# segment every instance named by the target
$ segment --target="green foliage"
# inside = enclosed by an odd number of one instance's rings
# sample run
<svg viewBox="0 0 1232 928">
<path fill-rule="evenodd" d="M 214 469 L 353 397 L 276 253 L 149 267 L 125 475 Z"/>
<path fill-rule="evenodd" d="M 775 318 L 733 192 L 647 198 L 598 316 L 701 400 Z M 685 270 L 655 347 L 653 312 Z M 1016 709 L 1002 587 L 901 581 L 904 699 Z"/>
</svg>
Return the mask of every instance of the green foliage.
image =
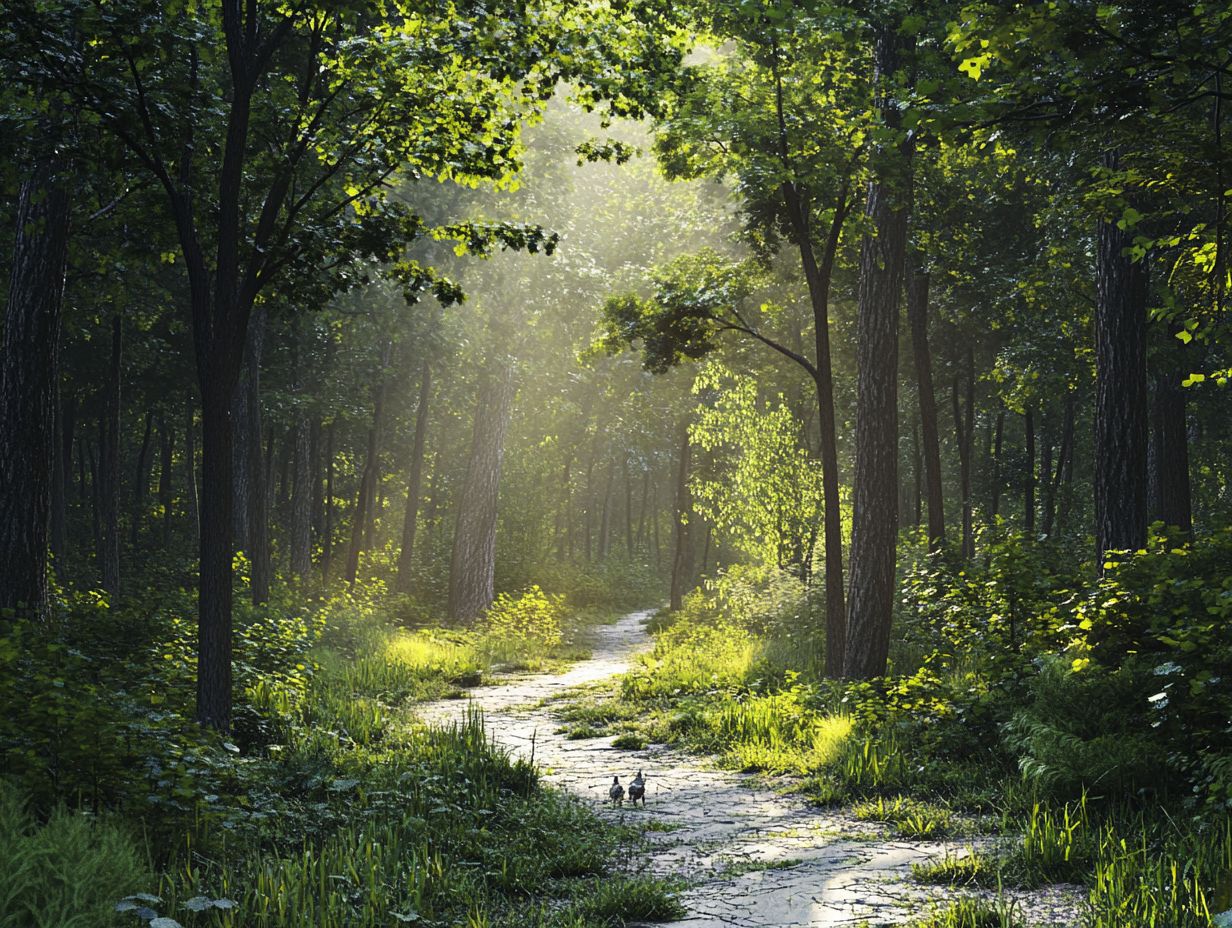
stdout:
<svg viewBox="0 0 1232 928">
<path fill-rule="evenodd" d="M 619 876 L 599 882 L 582 900 L 569 908 L 566 913 L 587 925 L 621 926 L 643 922 L 668 922 L 683 919 L 687 913 L 674 894 L 680 889 L 679 882 L 652 878 Z"/>
<path fill-rule="evenodd" d="M 929 914 L 910 923 L 917 928 L 1017 928 L 1022 922 L 1015 906 L 1000 900 L 989 901 L 981 897 L 961 897 L 952 904 L 942 907 L 936 907 Z"/>
<path fill-rule="evenodd" d="M 5 792 L 4 837 L 15 860 L 57 853 L 83 873 L 83 885 L 58 888 L 59 867 L 39 867 L 44 882 L 19 891 L 51 913 L 75 912 L 88 890 L 109 907 L 92 924 L 110 924 L 110 907 L 133 890 L 154 890 L 160 901 L 149 908 L 190 928 L 257 928 L 309 923 L 327 928 L 389 925 L 392 914 L 453 924 L 475 913 L 499 925 L 526 900 L 549 891 L 589 900 L 584 883 L 607 871 L 617 844 L 634 838 L 604 825 L 580 803 L 540 788 L 534 769 L 494 746 L 477 714 L 440 730 L 414 727 L 404 708 L 408 701 L 442 695 L 489 666 L 486 643 L 505 633 L 516 638 L 521 653 L 543 653 L 563 635 L 563 603 L 537 590 L 501 601 L 499 617 L 486 634 L 396 628 L 374 600 L 351 592 L 323 601 L 310 614 L 279 600 L 261 609 L 241 608 L 237 640 L 237 726 L 231 743 L 209 736 L 188 720 L 193 696 L 191 628 L 178 617 L 179 596 L 144 617 L 82 602 L 50 636 L 47 629 L 9 622 L 0 641 L 8 675 L 27 681 L 15 694 L 3 688 L 4 767 L 47 813 L 62 799 L 91 802 L 143 823 L 159 877 L 150 876 L 121 830 L 58 811 L 38 830 Z M 639 912 L 671 911 L 667 887 L 630 883 L 629 903 Z M 623 910 L 613 896 L 604 903 L 605 918 Z M 95 870 L 113 884 L 97 895 Z M 234 907 L 205 906 L 200 900 L 233 900 Z"/>
<path fill-rule="evenodd" d="M 25 807 L 24 797 L 8 782 L 0 781 L 0 884 L 0 925 L 4 928 L 97 928 L 122 924 L 114 907 L 123 895 L 150 887 L 154 881 L 138 844 L 116 823 L 57 807 L 45 821 L 37 821 Z"/>
<path fill-rule="evenodd" d="M 1178 833 L 1173 826 L 1161 843 L 1145 830 L 1123 836 L 1110 829 L 1102 835 L 1087 918 L 1089 928 L 1148 928 L 1165 925 L 1171 928 L 1206 928 L 1227 923 L 1232 905 L 1232 885 L 1228 884 L 1232 866 L 1232 822 L 1225 818 L 1196 825 L 1192 830 Z"/>
<path fill-rule="evenodd" d="M 1007 881 L 1016 885 L 1035 886 L 1058 882 L 1081 883 L 1088 881 L 1099 848 L 1100 830 L 1091 819 L 1085 795 L 1080 800 L 1054 807 L 1038 803 L 1034 804 L 1023 825 L 1021 842 L 1000 864 Z"/>
<path fill-rule="evenodd" d="M 919 882 L 952 886 L 995 886 L 998 879 L 998 872 L 986 857 L 973 851 L 960 856 L 949 854 L 938 860 L 926 863 L 917 863 L 912 865 L 912 877 Z"/>
<path fill-rule="evenodd" d="M 780 395 L 774 403 L 761 402 L 754 378 L 739 376 L 712 360 L 697 377 L 693 393 L 713 396 L 713 400 L 701 406 L 689 433 L 692 443 L 710 454 L 710 467 L 693 476 L 691 487 L 696 511 L 707 519 L 749 561 L 806 576 L 811 568 L 822 511 L 821 465 L 803 446 L 801 426 Z"/>
<path fill-rule="evenodd" d="M 905 838 L 923 840 L 943 838 L 952 835 L 956 826 L 951 812 L 947 809 L 899 795 L 891 797 L 879 796 L 871 800 L 854 804 L 852 811 L 857 819 L 887 823 L 893 825 L 897 834 Z"/>
<path fill-rule="evenodd" d="M 536 584 L 517 597 L 504 593 L 500 594 L 481 622 L 479 648 L 494 663 L 507 666 L 535 667 L 563 641 L 564 596 L 547 596 Z"/>
</svg>

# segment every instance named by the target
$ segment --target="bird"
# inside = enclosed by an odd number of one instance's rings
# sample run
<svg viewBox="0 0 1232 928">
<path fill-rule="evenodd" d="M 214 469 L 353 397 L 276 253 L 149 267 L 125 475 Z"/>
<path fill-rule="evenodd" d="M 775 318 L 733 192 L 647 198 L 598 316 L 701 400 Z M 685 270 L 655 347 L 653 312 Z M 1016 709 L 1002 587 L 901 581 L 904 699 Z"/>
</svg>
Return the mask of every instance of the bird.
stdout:
<svg viewBox="0 0 1232 928">
<path fill-rule="evenodd" d="M 642 771 L 640 769 L 636 776 L 629 784 L 628 795 L 631 802 L 636 806 L 637 803 L 640 799 L 644 807 L 645 803 L 645 784 Z"/>
<path fill-rule="evenodd" d="M 620 784 L 618 776 L 614 776 L 612 785 L 609 789 L 608 794 L 613 806 L 622 805 L 625 793 L 624 787 Z"/>
</svg>

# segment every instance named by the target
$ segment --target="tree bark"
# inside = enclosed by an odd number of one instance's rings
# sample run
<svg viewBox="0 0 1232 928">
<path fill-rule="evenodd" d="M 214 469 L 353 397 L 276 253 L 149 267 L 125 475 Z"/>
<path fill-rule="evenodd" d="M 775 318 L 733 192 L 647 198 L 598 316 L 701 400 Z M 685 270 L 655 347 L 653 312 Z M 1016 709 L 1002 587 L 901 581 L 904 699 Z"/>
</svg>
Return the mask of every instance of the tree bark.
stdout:
<svg viewBox="0 0 1232 928">
<path fill-rule="evenodd" d="M 162 543 L 165 550 L 169 546 L 171 538 L 171 525 L 172 491 L 171 475 L 173 464 L 174 442 L 174 433 L 165 416 L 160 415 L 158 427 L 160 447 L 159 479 L 157 489 L 157 498 L 162 514 Z"/>
<path fill-rule="evenodd" d="M 71 399 L 67 404 L 63 401 L 58 383 L 55 390 L 55 434 L 53 438 L 54 469 L 51 496 L 50 531 L 50 548 L 54 556 L 57 573 L 63 575 L 64 561 L 67 555 L 67 498 L 71 476 L 73 437 L 75 425 L 75 404 Z"/>
<path fill-rule="evenodd" d="M 1180 386 L 1177 372 L 1162 364 L 1154 373 L 1154 393 L 1151 414 L 1152 496 L 1157 502 L 1150 516 L 1188 535 L 1192 535 L 1191 491 L 1190 487 L 1186 397 L 1184 388 Z"/>
<path fill-rule="evenodd" d="M 842 520 L 828 307 L 833 271 L 843 226 L 851 207 L 845 178 L 839 189 L 820 263 L 816 260 L 811 229 L 811 207 L 808 189 L 793 182 L 783 184 L 785 203 L 794 232 L 809 293 L 814 323 L 815 356 L 812 371 L 818 402 L 819 450 L 822 464 L 825 571 L 826 644 L 825 673 L 835 678 L 843 673 L 848 625 L 844 586 Z M 788 133 L 776 50 L 775 62 L 776 102 L 779 127 L 780 156 L 785 170 L 789 169 Z"/>
<path fill-rule="evenodd" d="M 629 560 L 632 561 L 634 550 L 633 510 L 633 494 L 631 472 L 627 453 L 623 459 L 624 496 L 625 502 L 624 511 L 625 519 L 626 554 Z"/>
<path fill-rule="evenodd" d="M 248 480 L 247 507 L 248 549 L 251 571 L 251 598 L 255 606 L 269 602 L 272 577 L 269 514 L 269 496 L 264 478 L 266 463 L 262 452 L 261 439 L 263 424 L 260 393 L 260 377 L 267 322 L 267 309 L 262 304 L 254 310 L 249 326 L 248 341 L 244 355 L 246 374 L 243 395 L 246 407 L 247 432 L 236 434 L 237 443 L 242 442 Z"/>
<path fill-rule="evenodd" d="M 692 579 L 694 570 L 691 531 L 692 502 L 689 487 L 689 479 L 691 463 L 691 446 L 689 438 L 689 423 L 687 415 L 682 422 L 680 445 L 677 468 L 674 528 L 674 550 L 670 590 L 670 610 L 677 611 L 683 607 L 683 598 Z M 658 537 L 656 525 L 656 546 Z"/>
<path fill-rule="evenodd" d="M 1051 482 L 1044 514 L 1043 534 L 1051 538 L 1054 533 L 1054 527 L 1059 528 L 1062 521 L 1056 518 L 1063 477 L 1068 463 L 1072 459 L 1074 436 L 1074 397 L 1072 392 L 1066 392 L 1061 436 L 1057 452 L 1055 471 L 1049 478 Z"/>
<path fill-rule="evenodd" d="M 0 352 L 0 502 L 0 609 L 24 609 L 43 622 L 51 615 L 47 572 L 56 391 L 59 375 L 62 304 L 70 218 L 68 191 L 53 162 L 47 164 L 21 185 L 16 204 L 16 234 Z"/>
<path fill-rule="evenodd" d="M 989 513 L 989 525 L 995 524 L 999 512 L 1000 500 L 1002 489 L 1002 454 L 1005 412 L 1004 408 L 999 408 L 997 413 L 992 452 L 992 466 L 991 497 Z"/>
<path fill-rule="evenodd" d="M 974 556 L 971 489 L 972 461 L 974 444 L 973 423 L 973 396 L 968 393 L 966 410 L 960 398 L 960 380 L 957 374 L 952 382 L 952 407 L 957 448 L 959 456 L 960 472 L 960 501 L 962 534 L 961 541 L 961 554 L 966 560 Z"/>
<path fill-rule="evenodd" d="M 409 593 L 413 586 L 413 575 L 414 551 L 417 531 L 419 502 L 432 386 L 430 361 L 425 358 L 421 377 L 407 489 L 407 495 L 395 590 L 399 592 Z"/>
<path fill-rule="evenodd" d="M 498 363 L 487 375 L 481 387 L 475 416 L 472 443 L 462 495 L 459 500 L 456 526 L 451 557 L 449 585 L 448 612 L 453 620 L 468 621 L 477 617 L 491 606 L 495 593 L 495 548 L 499 490 L 506 434 L 511 419 L 515 389 L 513 363 L 507 360 Z"/>
<path fill-rule="evenodd" d="M 117 313 L 112 320 L 112 338 L 109 371 L 100 433 L 99 488 L 101 507 L 101 537 L 100 562 L 103 588 L 114 598 L 120 595 L 120 446 L 121 370 L 123 335 L 122 319 Z"/>
<path fill-rule="evenodd" d="M 312 531 L 311 527 L 312 499 L 310 448 L 310 427 L 306 411 L 299 409 L 295 414 L 294 437 L 294 476 L 290 509 L 290 565 L 292 574 L 302 583 L 308 580 L 311 569 L 311 553 Z"/>
<path fill-rule="evenodd" d="M 323 504 L 323 520 L 321 569 L 323 582 L 327 583 L 332 565 L 334 528 L 333 524 L 334 506 L 334 441 L 336 422 L 331 422 L 326 428 L 325 471 L 325 488 Z"/>
<path fill-rule="evenodd" d="M 608 558 L 610 550 L 612 495 L 614 476 L 613 460 L 609 458 L 607 462 L 603 501 L 601 509 L 600 530 L 598 545 L 598 559 L 603 562 Z"/>
<path fill-rule="evenodd" d="M 1146 260 L 1134 261 L 1126 251 L 1133 244 L 1133 233 L 1119 228 L 1115 219 L 1100 219 L 1097 231 L 1097 302 L 1095 314 L 1096 409 L 1095 414 L 1095 501 L 1097 554 L 1102 565 L 1105 551 L 1141 548 L 1146 538 L 1146 467 L 1147 447 L 1146 308 L 1148 293 L 1148 272 Z M 1105 168 L 1117 169 L 1119 157 L 1110 151 L 1103 159 Z"/>
<path fill-rule="evenodd" d="M 1029 537 L 1035 535 L 1036 471 L 1036 434 L 1033 408 L 1027 407 L 1024 414 L 1024 433 L 1026 465 L 1024 473 L 1023 488 L 1024 530 Z"/>
<path fill-rule="evenodd" d="M 869 182 L 866 216 L 872 232 L 864 237 L 861 250 L 857 324 L 857 410 L 853 521 L 846 649 L 843 667 L 845 676 L 864 679 L 885 674 L 894 597 L 897 529 L 897 391 L 899 303 L 902 293 L 907 224 L 909 218 L 911 153 L 909 140 L 896 152 L 880 151 L 880 167 Z M 899 109 L 888 84 L 899 65 L 898 30 L 885 25 L 877 31 L 874 81 L 879 87 L 878 107 L 883 122 L 893 131 L 902 127 Z"/>
<path fill-rule="evenodd" d="M 150 441 L 152 436 L 154 416 L 153 411 L 147 411 L 134 474 L 130 521 L 131 542 L 134 547 L 138 545 L 149 487 L 150 471 Z"/>
<path fill-rule="evenodd" d="M 916 268 L 909 274 L 907 289 L 907 313 L 910 325 L 920 418 L 924 480 L 927 502 L 929 548 L 934 551 L 943 546 L 945 538 L 944 500 L 941 467 L 938 419 L 932 373 L 931 354 L 928 339 L 928 311 L 929 279 L 927 274 Z"/>
<path fill-rule="evenodd" d="M 188 504 L 188 513 L 192 537 L 199 540 L 201 528 L 199 499 L 198 494 L 195 431 L 195 412 L 193 399 L 190 392 L 185 399 L 185 437 L 184 470 L 186 492 Z"/>
<path fill-rule="evenodd" d="M 387 341 L 382 349 L 379 367 L 372 387 L 373 403 L 373 417 L 368 431 L 364 466 L 357 494 L 355 512 L 351 528 L 351 539 L 345 573 L 346 582 L 352 586 L 356 582 L 360 559 L 371 533 L 368 528 L 371 510 L 375 507 L 379 447 L 383 423 L 387 370 L 392 354 L 392 344 Z"/>
</svg>

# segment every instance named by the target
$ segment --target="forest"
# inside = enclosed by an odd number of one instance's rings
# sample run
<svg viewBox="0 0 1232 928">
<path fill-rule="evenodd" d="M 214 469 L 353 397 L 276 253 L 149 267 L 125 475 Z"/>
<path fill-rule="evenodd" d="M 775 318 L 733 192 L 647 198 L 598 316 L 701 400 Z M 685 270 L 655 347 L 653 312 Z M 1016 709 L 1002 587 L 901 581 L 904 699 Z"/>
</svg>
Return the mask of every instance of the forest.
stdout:
<svg viewBox="0 0 1232 928">
<path fill-rule="evenodd" d="M 1232 170 L 1232 3 L 1175 0 L 2 0 L 0 10 L 0 583 L 0 928 L 559 928 L 817 926 L 951 928 L 1225 928 L 1232 925 Z"/>
</svg>

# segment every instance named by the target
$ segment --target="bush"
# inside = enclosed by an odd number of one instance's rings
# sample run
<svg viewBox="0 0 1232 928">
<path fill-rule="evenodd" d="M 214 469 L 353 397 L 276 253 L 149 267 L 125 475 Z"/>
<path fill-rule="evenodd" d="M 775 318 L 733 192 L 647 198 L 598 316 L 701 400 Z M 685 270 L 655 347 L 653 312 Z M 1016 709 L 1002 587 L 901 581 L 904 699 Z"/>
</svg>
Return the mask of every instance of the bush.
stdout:
<svg viewBox="0 0 1232 928">
<path fill-rule="evenodd" d="M 547 596 L 539 586 L 533 586 L 517 597 L 507 594 L 500 594 L 479 625 L 480 640 L 479 648 L 493 663 L 532 667 L 541 664 L 563 640 L 564 596 Z"/>
<path fill-rule="evenodd" d="M 0 928 L 101 928 L 121 923 L 114 906 L 125 895 L 150 887 L 154 881 L 135 843 L 118 826 L 60 807 L 41 825 L 26 810 L 24 800 L 15 788 L 0 780 L 0 918 Z"/>
</svg>

